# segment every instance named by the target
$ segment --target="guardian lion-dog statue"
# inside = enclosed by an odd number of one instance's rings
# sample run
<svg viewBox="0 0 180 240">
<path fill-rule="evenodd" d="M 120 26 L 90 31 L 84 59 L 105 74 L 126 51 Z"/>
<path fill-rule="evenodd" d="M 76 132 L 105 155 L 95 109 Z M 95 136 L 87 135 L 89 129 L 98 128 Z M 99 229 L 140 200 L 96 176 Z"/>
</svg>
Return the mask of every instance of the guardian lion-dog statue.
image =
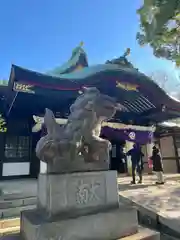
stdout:
<svg viewBox="0 0 180 240">
<path fill-rule="evenodd" d="M 98 89 L 92 87 L 84 89 L 83 95 L 80 95 L 70 107 L 70 114 L 66 125 L 61 126 L 56 122 L 55 117 L 52 111 L 46 108 L 44 119 L 44 123 L 47 129 L 47 134 L 38 141 L 36 148 L 37 157 L 42 161 L 47 162 L 47 173 L 63 173 L 87 171 L 106 170 L 109 168 L 109 152 L 111 148 L 111 144 L 108 140 L 100 138 L 101 128 L 102 122 L 110 119 L 116 114 L 117 104 L 115 99 L 100 93 Z"/>
</svg>

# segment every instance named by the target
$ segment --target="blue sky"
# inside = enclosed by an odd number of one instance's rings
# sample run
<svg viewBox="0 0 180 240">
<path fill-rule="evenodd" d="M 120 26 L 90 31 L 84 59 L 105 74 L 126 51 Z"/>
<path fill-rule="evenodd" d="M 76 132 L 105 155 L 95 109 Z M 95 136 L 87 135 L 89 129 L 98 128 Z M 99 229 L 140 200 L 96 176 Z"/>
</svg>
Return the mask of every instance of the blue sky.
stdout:
<svg viewBox="0 0 180 240">
<path fill-rule="evenodd" d="M 42 72 L 49 70 L 62 64 L 70 57 L 72 49 L 78 45 L 80 41 L 84 41 L 85 45 L 84 47 L 87 53 L 90 64 L 101 63 L 116 56 L 120 56 L 128 46 L 132 49 L 130 58 L 137 67 L 142 71 L 148 73 L 161 69 L 167 71 L 173 75 L 174 71 L 173 65 L 169 62 L 157 59 L 154 57 L 150 48 L 140 48 L 137 43 L 135 37 L 138 30 L 138 17 L 135 10 L 142 4 L 142 0 L 61 0 L 6 0 L 2 0 L 0 4 L 0 62 L 0 78 L 8 78 L 10 69 L 12 63 L 34 70 Z"/>
</svg>

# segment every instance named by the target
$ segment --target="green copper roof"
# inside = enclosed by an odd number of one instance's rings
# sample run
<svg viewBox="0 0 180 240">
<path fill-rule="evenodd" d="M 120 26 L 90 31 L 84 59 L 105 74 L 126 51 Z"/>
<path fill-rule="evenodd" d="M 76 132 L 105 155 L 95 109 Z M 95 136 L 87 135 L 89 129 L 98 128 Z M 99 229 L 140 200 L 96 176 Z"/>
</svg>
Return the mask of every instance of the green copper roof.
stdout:
<svg viewBox="0 0 180 240">
<path fill-rule="evenodd" d="M 82 41 L 74 50 L 73 48 L 72 54 L 69 60 L 61 66 L 55 68 L 50 71 L 47 72 L 48 75 L 59 77 L 60 75 L 64 73 L 69 69 L 73 68 L 73 66 L 76 66 L 79 60 L 81 55 L 83 55 L 87 61 L 87 56 L 85 52 L 82 47 Z"/>
<path fill-rule="evenodd" d="M 0 86 L 8 86 L 8 81 L 4 79 L 0 80 Z"/>
</svg>

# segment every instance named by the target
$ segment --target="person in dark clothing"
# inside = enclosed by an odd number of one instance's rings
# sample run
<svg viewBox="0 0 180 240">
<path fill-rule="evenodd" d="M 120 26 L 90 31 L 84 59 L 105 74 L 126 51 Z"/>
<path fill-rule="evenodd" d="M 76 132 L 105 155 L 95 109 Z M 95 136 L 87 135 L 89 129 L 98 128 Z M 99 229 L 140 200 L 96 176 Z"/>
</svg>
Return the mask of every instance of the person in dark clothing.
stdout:
<svg viewBox="0 0 180 240">
<path fill-rule="evenodd" d="M 163 167 L 161 155 L 159 149 L 155 146 L 154 146 L 152 151 L 152 155 L 151 157 L 153 164 L 153 171 L 156 172 L 157 177 L 157 181 L 156 184 L 164 184 L 163 169 Z"/>
<path fill-rule="evenodd" d="M 136 184 L 136 170 L 139 176 L 139 182 L 137 183 L 142 183 L 142 177 L 143 163 L 143 159 L 144 155 L 141 150 L 140 146 L 139 146 L 136 144 L 134 144 L 132 149 L 127 152 L 127 155 L 130 156 L 131 156 L 132 168 L 132 182 L 130 183 L 135 184 Z"/>
</svg>

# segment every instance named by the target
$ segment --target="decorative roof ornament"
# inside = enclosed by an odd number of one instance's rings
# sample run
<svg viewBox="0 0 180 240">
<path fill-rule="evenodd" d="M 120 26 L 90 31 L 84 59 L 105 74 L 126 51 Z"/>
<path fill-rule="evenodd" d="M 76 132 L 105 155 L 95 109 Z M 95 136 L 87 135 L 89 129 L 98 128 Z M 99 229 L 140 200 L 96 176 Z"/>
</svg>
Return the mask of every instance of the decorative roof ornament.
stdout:
<svg viewBox="0 0 180 240">
<path fill-rule="evenodd" d="M 126 57 L 130 55 L 131 51 L 131 49 L 129 48 L 127 48 L 123 56 Z"/>
<path fill-rule="evenodd" d="M 83 47 L 84 46 L 84 42 L 82 40 L 79 45 L 81 47 Z"/>
<path fill-rule="evenodd" d="M 73 49 L 70 59 L 65 63 L 61 66 L 54 69 L 48 72 L 48 75 L 55 76 L 61 76 L 61 74 L 67 74 L 74 71 L 81 70 L 83 68 L 88 66 L 88 61 L 87 56 L 83 48 L 84 43 L 82 40 L 77 47 Z"/>
<path fill-rule="evenodd" d="M 135 68 L 131 62 L 127 60 L 127 56 L 129 56 L 131 52 L 131 49 L 129 48 L 127 48 L 123 55 L 118 58 L 117 58 L 110 60 L 108 60 L 107 59 L 106 64 L 115 64 L 123 67 L 127 67 L 129 68 L 139 70 Z"/>
<path fill-rule="evenodd" d="M 73 59 L 78 53 L 82 53 L 86 55 L 85 52 L 82 47 L 84 46 L 84 42 L 82 40 L 77 47 L 73 49 L 71 58 L 69 59 Z"/>
</svg>

